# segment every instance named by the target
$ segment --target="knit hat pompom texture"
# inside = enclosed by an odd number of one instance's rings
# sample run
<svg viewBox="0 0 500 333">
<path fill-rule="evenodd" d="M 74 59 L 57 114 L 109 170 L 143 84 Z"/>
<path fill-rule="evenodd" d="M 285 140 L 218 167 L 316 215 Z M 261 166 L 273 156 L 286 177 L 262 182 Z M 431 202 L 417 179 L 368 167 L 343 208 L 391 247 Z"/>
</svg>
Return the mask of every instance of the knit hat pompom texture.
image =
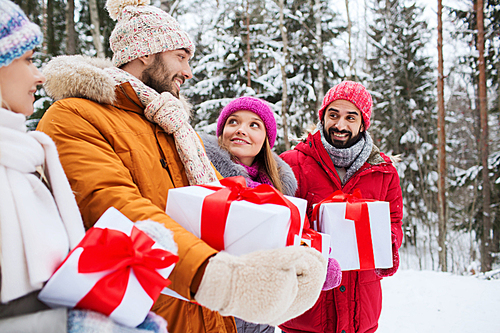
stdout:
<svg viewBox="0 0 500 333">
<path fill-rule="evenodd" d="M 156 7 L 149 5 L 150 0 L 108 0 L 105 4 L 111 18 L 118 21 L 110 37 L 110 46 L 113 52 L 113 62 L 114 66 L 118 67 L 140 57 L 177 49 L 187 49 L 193 56 L 195 48 L 193 43 L 186 32 L 181 29 L 178 23 L 174 18 L 164 11 Z"/>
<path fill-rule="evenodd" d="M 239 111 L 250 111 L 258 115 L 264 123 L 270 147 L 273 148 L 277 134 L 277 127 L 273 112 L 269 105 L 264 101 L 258 98 L 245 96 L 247 97 L 240 97 L 232 101 L 222 109 L 217 122 L 217 136 L 219 137 L 222 135 L 224 126 L 228 117 L 233 113 Z"/>
<path fill-rule="evenodd" d="M 359 83 L 351 81 L 344 81 L 329 90 L 325 96 L 321 107 L 318 112 L 319 120 L 322 121 L 323 119 L 325 109 L 333 102 L 336 100 L 346 100 L 352 103 L 360 110 L 363 119 L 365 131 L 369 128 L 373 102 L 371 95 L 363 85 Z"/>
<path fill-rule="evenodd" d="M 18 5 L 8 0 L 0 0 L 0 67 L 9 65 L 14 60 L 20 57 L 25 53 L 33 49 L 42 43 L 43 36 L 39 27 L 30 21 Z"/>
</svg>

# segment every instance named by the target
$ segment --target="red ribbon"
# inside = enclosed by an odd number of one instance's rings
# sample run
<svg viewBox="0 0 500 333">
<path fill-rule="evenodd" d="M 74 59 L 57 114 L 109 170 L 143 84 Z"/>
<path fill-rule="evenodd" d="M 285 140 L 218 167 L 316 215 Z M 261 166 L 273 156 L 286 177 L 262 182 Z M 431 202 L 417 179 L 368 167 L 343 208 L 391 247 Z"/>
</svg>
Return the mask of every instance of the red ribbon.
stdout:
<svg viewBox="0 0 500 333">
<path fill-rule="evenodd" d="M 363 199 L 359 189 L 355 189 L 353 194 L 344 193 L 340 190 L 335 192 L 331 195 L 318 203 L 313 209 L 312 218 L 314 222 L 318 220 L 320 206 L 325 203 L 342 202 L 346 202 L 346 210 L 345 219 L 352 220 L 354 221 L 360 265 L 360 270 L 366 270 L 375 268 L 373 248 L 373 244 L 371 234 L 370 220 L 367 202 L 372 202 L 376 200 Z"/>
<path fill-rule="evenodd" d="M 200 186 L 217 191 L 205 197 L 202 208 L 201 223 L 201 238 L 208 244 L 215 249 L 219 251 L 225 249 L 224 237 L 226 222 L 230 206 L 233 201 L 240 201 L 242 200 L 257 204 L 274 204 L 288 207 L 291 212 L 291 222 L 287 237 L 287 245 L 293 245 L 295 235 L 300 233 L 301 223 L 298 208 L 273 187 L 269 185 L 265 184 L 260 185 L 255 188 L 248 188 L 244 177 L 238 176 L 221 179 L 220 184 L 226 187 L 222 188 L 217 186 L 203 185 Z"/>
<path fill-rule="evenodd" d="M 92 228 L 87 232 L 85 237 L 78 246 L 85 248 L 79 258 L 78 273 L 94 273 L 108 270 L 112 271 L 98 281 L 90 291 L 74 307 L 93 310 L 109 316 L 120 304 L 124 296 L 129 280 L 130 270 L 132 269 L 142 287 L 153 301 L 157 299 L 160 293 L 170 282 L 155 270 L 168 267 L 179 260 L 178 256 L 161 249 L 151 249 L 155 242 L 146 234 L 133 226 L 131 237 L 120 231 L 110 229 Z"/>
<path fill-rule="evenodd" d="M 311 248 L 313 248 L 317 250 L 321 253 L 322 253 L 323 245 L 323 241 L 322 237 L 320 233 L 312 229 L 304 229 L 302 235 L 302 239 L 305 240 L 309 240 L 311 243 Z"/>
</svg>

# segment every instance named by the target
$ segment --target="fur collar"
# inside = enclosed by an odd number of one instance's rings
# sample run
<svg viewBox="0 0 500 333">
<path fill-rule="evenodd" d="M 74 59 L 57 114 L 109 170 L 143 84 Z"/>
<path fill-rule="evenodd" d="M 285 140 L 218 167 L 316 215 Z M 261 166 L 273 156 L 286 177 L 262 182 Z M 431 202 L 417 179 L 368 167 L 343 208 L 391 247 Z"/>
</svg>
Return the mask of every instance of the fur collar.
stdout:
<svg viewBox="0 0 500 333">
<path fill-rule="evenodd" d="M 208 157 L 223 177 L 242 176 L 249 179 L 248 171 L 241 165 L 232 161 L 229 153 L 224 149 L 219 146 L 217 137 L 215 136 L 204 133 L 200 133 L 200 137 L 202 138 L 206 151 Z M 278 168 L 283 187 L 283 194 L 292 196 L 295 194 L 297 187 L 297 182 L 293 172 L 289 165 L 282 160 L 278 155 L 273 152 L 273 156 L 278 164 Z"/>
<path fill-rule="evenodd" d="M 93 58 L 86 56 L 76 55 L 74 56 L 59 56 L 51 60 L 43 69 L 43 73 L 47 80 L 44 86 L 45 91 L 52 99 L 57 100 L 73 97 L 88 99 L 103 104 L 112 104 L 115 100 L 115 81 L 103 69 L 114 66 L 109 59 Z"/>
</svg>

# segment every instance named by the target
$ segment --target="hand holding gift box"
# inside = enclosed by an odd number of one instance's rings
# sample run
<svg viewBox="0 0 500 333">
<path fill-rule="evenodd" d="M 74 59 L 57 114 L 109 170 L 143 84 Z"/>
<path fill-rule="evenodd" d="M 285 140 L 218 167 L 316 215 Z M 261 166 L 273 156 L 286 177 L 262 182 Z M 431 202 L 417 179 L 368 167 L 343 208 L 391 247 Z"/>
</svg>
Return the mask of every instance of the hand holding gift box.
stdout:
<svg viewBox="0 0 500 333">
<path fill-rule="evenodd" d="M 39 294 L 39 299 L 52 307 L 63 306 L 93 310 L 109 316 L 117 322 L 127 326 L 134 327 L 142 323 L 162 290 L 170 283 L 167 279 L 179 257 L 170 251 L 176 252 L 176 247 L 170 232 L 162 226 L 158 225 L 171 238 L 165 237 L 172 242 L 168 251 L 144 232 L 140 230 L 127 218 L 114 208 L 109 208 L 86 234 L 84 238 L 70 254 L 50 279 Z M 149 226 L 150 230 L 155 229 Z"/>
<path fill-rule="evenodd" d="M 392 257 L 391 226 L 389 203 L 385 202 L 363 199 L 359 190 L 355 190 L 353 195 L 337 191 L 316 205 L 313 210 L 313 219 L 319 230 L 331 236 L 331 250 L 330 257 L 337 259 L 343 271 L 352 270 L 365 270 L 377 268 L 390 268 L 393 264 Z"/>
<path fill-rule="evenodd" d="M 241 176 L 227 178 L 220 181 L 224 187 L 205 185 L 171 189 L 168 194 L 166 213 L 185 228 L 218 250 L 223 250 L 234 255 L 240 255 L 260 250 L 273 249 L 293 245 L 299 245 L 296 239 L 300 240 L 304 221 L 307 202 L 302 199 L 285 196 L 271 186 L 267 185 L 260 185 L 255 188 L 247 188 L 245 179 Z"/>
</svg>

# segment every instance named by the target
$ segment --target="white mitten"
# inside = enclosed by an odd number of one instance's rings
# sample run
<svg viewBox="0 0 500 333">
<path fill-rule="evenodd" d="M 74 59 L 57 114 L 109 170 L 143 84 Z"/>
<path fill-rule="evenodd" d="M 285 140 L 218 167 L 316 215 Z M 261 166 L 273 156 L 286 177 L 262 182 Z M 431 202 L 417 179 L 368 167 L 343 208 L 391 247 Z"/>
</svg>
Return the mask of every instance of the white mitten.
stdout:
<svg viewBox="0 0 500 333">
<path fill-rule="evenodd" d="M 157 222 L 150 220 L 145 220 L 143 221 L 138 221 L 135 223 L 135 227 L 144 232 L 149 236 L 157 243 L 161 245 L 166 250 L 174 254 L 178 255 L 178 249 L 177 245 L 174 240 L 172 231 L 168 229 L 163 225 Z"/>
<path fill-rule="evenodd" d="M 198 303 L 225 316 L 231 315 L 250 322 L 266 324 L 276 326 L 303 313 L 314 305 L 321 291 L 326 275 L 327 261 L 317 250 L 305 247 L 297 247 L 293 246 L 279 249 L 259 251 L 238 257 L 222 252 L 211 258 L 207 266 L 195 298 Z"/>
</svg>

